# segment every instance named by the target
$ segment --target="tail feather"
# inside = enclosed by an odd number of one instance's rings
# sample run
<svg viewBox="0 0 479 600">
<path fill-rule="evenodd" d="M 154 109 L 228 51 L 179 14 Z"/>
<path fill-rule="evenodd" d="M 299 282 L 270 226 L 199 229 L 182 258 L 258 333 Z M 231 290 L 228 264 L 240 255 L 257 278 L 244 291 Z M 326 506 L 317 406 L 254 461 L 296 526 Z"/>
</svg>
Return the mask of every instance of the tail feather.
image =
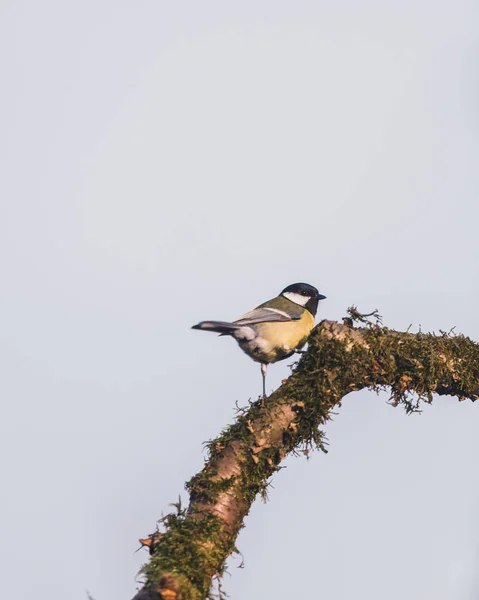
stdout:
<svg viewBox="0 0 479 600">
<path fill-rule="evenodd" d="M 225 335 L 231 334 L 241 326 L 233 323 L 220 321 L 203 321 L 195 325 L 191 328 L 201 330 L 216 332 Z"/>
</svg>

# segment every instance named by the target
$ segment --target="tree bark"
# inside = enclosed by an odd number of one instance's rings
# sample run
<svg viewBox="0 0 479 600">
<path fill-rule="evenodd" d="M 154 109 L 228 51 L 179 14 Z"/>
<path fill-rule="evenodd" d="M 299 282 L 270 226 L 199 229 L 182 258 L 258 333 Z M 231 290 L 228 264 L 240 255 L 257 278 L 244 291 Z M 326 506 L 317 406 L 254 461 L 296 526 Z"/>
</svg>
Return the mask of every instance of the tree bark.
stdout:
<svg viewBox="0 0 479 600">
<path fill-rule="evenodd" d="M 344 324 L 324 320 L 315 328 L 309 340 L 308 351 L 303 354 L 292 375 L 270 397 L 251 403 L 247 409 L 239 411 L 236 422 L 208 444 L 209 457 L 203 469 L 185 485 L 190 494 L 190 504 L 186 510 L 177 504 L 177 511 L 162 518 L 163 531 L 155 533 L 141 543 L 150 547 L 151 560 L 142 570 L 147 582 L 133 600 L 203 600 L 209 596 L 213 577 L 222 575 L 226 559 L 235 549 L 235 541 L 253 501 L 259 493 L 265 495 L 271 477 L 280 467 L 281 462 L 288 453 L 323 448 L 323 434 L 318 428 L 328 420 L 330 412 L 348 393 L 366 388 L 377 391 L 390 388 L 392 405 L 403 405 L 408 412 L 419 410 L 420 402 L 431 402 L 434 394 L 457 396 L 459 400 L 479 398 L 479 345 L 462 335 L 397 332 L 368 322 L 354 309 L 350 309 L 351 318 L 344 319 Z M 353 327 L 353 319 L 364 323 L 360 328 Z"/>
</svg>

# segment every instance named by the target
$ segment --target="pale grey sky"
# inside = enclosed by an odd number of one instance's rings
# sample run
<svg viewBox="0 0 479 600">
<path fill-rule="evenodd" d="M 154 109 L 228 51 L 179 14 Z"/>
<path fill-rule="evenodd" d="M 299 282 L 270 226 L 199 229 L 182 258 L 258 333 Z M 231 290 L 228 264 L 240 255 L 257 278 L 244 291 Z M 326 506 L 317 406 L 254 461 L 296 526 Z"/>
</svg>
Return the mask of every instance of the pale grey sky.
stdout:
<svg viewBox="0 0 479 600">
<path fill-rule="evenodd" d="M 307 280 L 327 295 L 319 318 L 339 319 L 353 302 L 366 311 L 378 307 L 388 327 L 459 330 L 478 340 L 478 93 L 479 5 L 472 1 L 268 1 L 216 2 L 5 0 L 0 6 L 1 88 L 0 136 L 1 400 L 0 568 L 2 597 L 83 600 L 87 588 L 97 600 L 128 599 L 135 593 L 135 574 L 148 555 L 135 552 L 138 539 L 154 530 L 156 520 L 183 491 L 183 483 L 203 465 L 202 444 L 233 419 L 235 401 L 244 404 L 262 390 L 259 369 L 229 340 L 189 330 L 199 319 L 236 317 L 295 281 Z M 255 598 L 325 597 L 329 600 L 476 600 L 479 596 L 479 472 L 479 406 L 443 398 L 411 418 L 386 404 L 387 396 L 359 393 L 347 398 L 328 430 L 330 454 L 290 460 L 274 480 L 268 504 L 256 503 L 238 542 L 246 567 L 233 560 L 224 584 L 232 599 Z M 289 371 L 288 361 L 271 367 L 267 386 L 274 388 Z"/>
</svg>

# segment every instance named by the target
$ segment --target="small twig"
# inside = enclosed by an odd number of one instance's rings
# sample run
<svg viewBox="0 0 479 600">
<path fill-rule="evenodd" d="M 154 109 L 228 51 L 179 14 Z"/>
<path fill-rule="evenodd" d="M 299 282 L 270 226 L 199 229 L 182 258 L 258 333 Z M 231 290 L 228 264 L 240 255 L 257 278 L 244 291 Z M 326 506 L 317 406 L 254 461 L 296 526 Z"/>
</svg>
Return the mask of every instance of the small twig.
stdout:
<svg viewBox="0 0 479 600">
<path fill-rule="evenodd" d="M 380 326 L 382 325 L 382 317 L 379 313 L 377 309 L 369 313 L 360 313 L 357 308 L 357 307 L 353 305 L 346 310 L 348 314 L 350 319 L 354 322 L 358 322 L 369 325 L 369 326 L 373 325 L 370 319 L 372 316 L 375 320 L 375 325 Z"/>
</svg>

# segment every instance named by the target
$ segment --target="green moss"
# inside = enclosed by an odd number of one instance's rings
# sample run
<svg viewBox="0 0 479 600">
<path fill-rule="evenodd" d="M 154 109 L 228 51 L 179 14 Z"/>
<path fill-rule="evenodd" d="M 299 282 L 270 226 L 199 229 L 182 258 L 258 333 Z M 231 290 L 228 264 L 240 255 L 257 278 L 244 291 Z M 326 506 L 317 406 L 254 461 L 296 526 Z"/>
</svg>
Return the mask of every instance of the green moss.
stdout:
<svg viewBox="0 0 479 600">
<path fill-rule="evenodd" d="M 216 480 L 212 480 L 212 476 L 217 474 L 213 473 L 213 469 L 204 469 L 189 480 L 185 485 L 187 491 L 194 495 L 195 501 L 205 503 L 214 503 L 218 498 L 220 494 L 231 488 L 234 484 L 237 478 L 233 476 L 226 478 Z"/>
<path fill-rule="evenodd" d="M 167 514 L 159 522 L 165 529 L 165 533 L 157 545 L 149 563 L 143 567 L 141 573 L 146 576 L 149 585 L 158 585 L 166 573 L 173 575 L 181 590 L 181 600 L 196 600 L 206 597 L 210 588 L 212 576 L 216 573 L 222 575 L 225 560 L 234 548 L 234 541 L 225 539 L 220 519 L 211 514 L 194 514 L 182 508 L 177 503 L 175 512 Z M 204 569 L 209 565 L 220 565 L 217 569 L 210 572 Z"/>
</svg>

